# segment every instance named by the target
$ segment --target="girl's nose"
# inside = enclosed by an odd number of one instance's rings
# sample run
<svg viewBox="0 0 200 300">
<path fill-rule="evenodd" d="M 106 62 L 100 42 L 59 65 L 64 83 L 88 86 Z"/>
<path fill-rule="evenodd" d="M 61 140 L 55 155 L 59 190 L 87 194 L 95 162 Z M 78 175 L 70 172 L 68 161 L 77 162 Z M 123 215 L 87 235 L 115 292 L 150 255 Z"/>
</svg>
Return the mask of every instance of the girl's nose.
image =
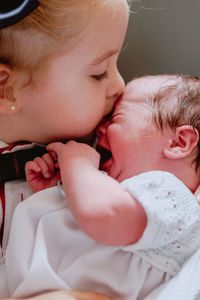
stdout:
<svg viewBox="0 0 200 300">
<path fill-rule="evenodd" d="M 108 98 L 115 100 L 113 101 L 115 102 L 119 96 L 123 93 L 125 85 L 125 83 L 122 77 L 118 71 L 117 72 L 116 76 L 117 77 L 113 78 L 112 84 L 111 82 L 110 89 L 108 91 Z"/>
</svg>

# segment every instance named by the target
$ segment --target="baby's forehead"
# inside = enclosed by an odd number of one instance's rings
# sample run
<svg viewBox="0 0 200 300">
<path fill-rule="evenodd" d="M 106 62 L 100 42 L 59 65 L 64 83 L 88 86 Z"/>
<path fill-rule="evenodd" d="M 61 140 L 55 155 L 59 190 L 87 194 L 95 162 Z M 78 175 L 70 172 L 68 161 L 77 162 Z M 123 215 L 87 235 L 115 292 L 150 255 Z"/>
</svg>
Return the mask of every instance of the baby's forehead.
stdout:
<svg viewBox="0 0 200 300">
<path fill-rule="evenodd" d="M 134 79 L 127 84 L 125 90 L 125 92 L 130 93 L 136 91 L 143 93 L 150 93 L 155 92 L 162 87 L 172 85 L 177 81 L 175 77 L 174 79 L 174 76 L 166 75 L 154 75 L 150 76 L 145 76 Z"/>
<path fill-rule="evenodd" d="M 159 95 L 166 96 L 170 93 L 174 94 L 174 92 L 176 93 L 177 82 L 177 78 L 173 75 L 153 75 L 151 76 L 145 76 L 137 78 L 128 83 L 125 89 L 124 93 L 123 98 L 130 101 L 146 102 L 147 103 Z"/>
</svg>

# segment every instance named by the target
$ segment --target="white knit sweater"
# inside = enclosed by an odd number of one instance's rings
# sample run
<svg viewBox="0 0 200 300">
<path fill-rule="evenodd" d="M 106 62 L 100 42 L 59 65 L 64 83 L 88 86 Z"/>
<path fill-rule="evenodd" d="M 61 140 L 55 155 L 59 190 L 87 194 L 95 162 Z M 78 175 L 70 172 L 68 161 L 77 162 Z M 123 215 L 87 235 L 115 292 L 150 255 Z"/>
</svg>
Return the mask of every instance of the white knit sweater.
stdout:
<svg viewBox="0 0 200 300">
<path fill-rule="evenodd" d="M 142 237 L 137 244 L 128 247 L 129 250 L 133 249 L 133 251 L 156 267 L 174 276 L 180 270 L 183 265 L 194 253 L 200 247 L 200 207 L 195 197 L 183 183 L 170 173 L 158 171 L 154 171 L 141 174 L 126 180 L 121 185 L 132 194 L 143 206 L 148 217 L 148 224 Z"/>
</svg>

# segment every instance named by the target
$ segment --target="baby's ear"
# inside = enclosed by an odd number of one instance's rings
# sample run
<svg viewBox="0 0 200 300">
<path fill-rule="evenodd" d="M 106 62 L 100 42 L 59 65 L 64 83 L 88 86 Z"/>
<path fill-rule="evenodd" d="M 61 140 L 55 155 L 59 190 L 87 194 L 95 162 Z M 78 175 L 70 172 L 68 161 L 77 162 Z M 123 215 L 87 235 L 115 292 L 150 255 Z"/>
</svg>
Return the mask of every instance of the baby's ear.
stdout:
<svg viewBox="0 0 200 300">
<path fill-rule="evenodd" d="M 12 107 L 14 107 L 13 104 L 15 101 L 14 94 L 14 90 L 10 82 L 11 82 L 12 73 L 12 69 L 7 66 L 8 65 L 0 64 L 0 113 L 12 113 Z"/>
<path fill-rule="evenodd" d="M 165 157 L 171 159 L 179 159 L 187 157 L 193 150 L 197 145 L 199 140 L 199 134 L 197 130 L 191 126 L 189 125 L 182 125 L 184 126 L 177 127 L 173 133 L 172 131 L 172 137 L 169 141 L 168 145 L 164 150 L 163 152 Z"/>
</svg>

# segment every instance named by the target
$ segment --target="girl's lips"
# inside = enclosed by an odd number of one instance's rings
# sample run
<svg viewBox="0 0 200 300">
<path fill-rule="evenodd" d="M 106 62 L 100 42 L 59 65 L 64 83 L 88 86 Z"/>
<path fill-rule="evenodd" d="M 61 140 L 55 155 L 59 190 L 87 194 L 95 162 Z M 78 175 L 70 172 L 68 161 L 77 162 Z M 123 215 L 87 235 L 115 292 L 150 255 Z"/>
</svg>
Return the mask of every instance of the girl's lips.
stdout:
<svg viewBox="0 0 200 300">
<path fill-rule="evenodd" d="M 107 163 L 109 159 L 110 160 L 112 156 L 112 153 L 107 149 L 97 144 L 96 149 L 98 153 L 99 153 L 101 158 L 100 159 L 100 170 L 104 170 L 106 163 L 106 161 Z"/>
</svg>

